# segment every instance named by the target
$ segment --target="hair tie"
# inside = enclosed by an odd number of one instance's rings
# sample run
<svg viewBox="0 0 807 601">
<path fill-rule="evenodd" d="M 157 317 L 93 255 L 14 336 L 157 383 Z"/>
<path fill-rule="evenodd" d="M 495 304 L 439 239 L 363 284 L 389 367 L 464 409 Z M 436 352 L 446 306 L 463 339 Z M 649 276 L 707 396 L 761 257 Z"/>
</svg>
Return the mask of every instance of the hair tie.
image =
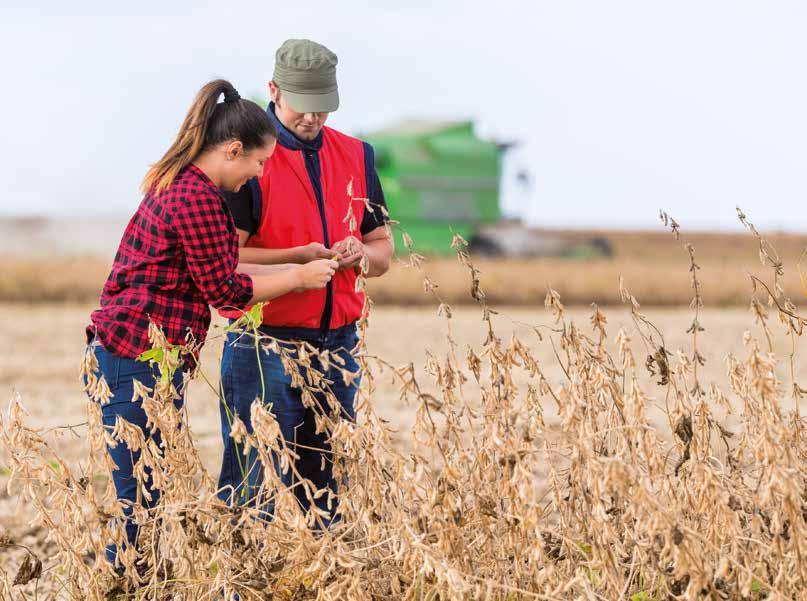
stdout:
<svg viewBox="0 0 807 601">
<path fill-rule="evenodd" d="M 224 90 L 224 103 L 234 103 L 240 101 L 241 97 L 235 88 L 231 87 Z"/>
</svg>

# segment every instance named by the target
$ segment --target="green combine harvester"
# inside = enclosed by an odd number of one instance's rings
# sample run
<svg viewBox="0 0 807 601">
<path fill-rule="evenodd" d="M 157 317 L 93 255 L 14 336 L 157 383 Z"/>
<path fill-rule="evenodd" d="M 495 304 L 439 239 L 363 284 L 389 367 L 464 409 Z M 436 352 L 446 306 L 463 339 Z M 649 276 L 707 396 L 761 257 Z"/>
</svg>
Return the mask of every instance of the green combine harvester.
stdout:
<svg viewBox="0 0 807 601">
<path fill-rule="evenodd" d="M 558 234 L 527 227 L 518 220 L 502 218 L 500 206 L 500 186 L 503 153 L 511 146 L 481 139 L 474 134 L 472 121 L 443 122 L 425 121 L 408 121 L 394 127 L 361 136 L 373 145 L 376 153 L 376 166 L 386 198 L 390 214 L 412 238 L 417 252 L 422 254 L 443 255 L 453 254 L 451 244 L 454 231 L 470 242 L 471 253 L 498 257 L 541 257 L 552 256 L 574 258 L 606 257 L 612 254 L 609 242 L 603 237 L 572 241 Z M 400 229 L 396 228 L 396 251 L 401 254 L 407 253 Z"/>
<path fill-rule="evenodd" d="M 376 149 L 376 165 L 391 215 L 412 238 L 418 252 L 426 254 L 451 254 L 452 230 L 470 241 L 482 225 L 500 221 L 499 190 L 502 146 L 480 139 L 474 134 L 472 122 L 412 122 L 362 136 Z M 396 231 L 396 247 L 401 253 L 405 251 L 400 231 Z"/>
</svg>

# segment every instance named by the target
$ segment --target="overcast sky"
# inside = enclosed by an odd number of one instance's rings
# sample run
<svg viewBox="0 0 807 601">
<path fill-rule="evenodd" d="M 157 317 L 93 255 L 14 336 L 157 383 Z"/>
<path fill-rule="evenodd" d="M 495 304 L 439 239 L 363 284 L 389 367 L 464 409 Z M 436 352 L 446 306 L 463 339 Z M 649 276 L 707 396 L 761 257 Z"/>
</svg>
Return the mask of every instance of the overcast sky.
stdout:
<svg viewBox="0 0 807 601">
<path fill-rule="evenodd" d="M 287 37 L 309 37 L 327 45 L 340 56 L 338 74 L 342 106 L 328 124 L 352 133 L 368 131 L 403 118 L 473 118 L 483 135 L 522 142 L 510 159 L 507 172 L 524 167 L 531 175 L 530 191 L 507 185 L 505 205 L 539 226 L 658 227 L 657 211 L 661 206 L 689 228 L 734 228 L 737 203 L 762 227 L 807 230 L 807 77 L 807 3 L 792 1 L 571 1 L 427 1 L 229 2 L 40 2 L 0 7 L 0 48 L 5 88 L 0 98 L 5 142 L 0 149 L 0 214 L 130 214 L 139 202 L 138 185 L 146 169 L 167 148 L 198 87 L 215 76 L 230 78 L 243 95 L 262 94 L 271 75 L 275 48 Z"/>
</svg>

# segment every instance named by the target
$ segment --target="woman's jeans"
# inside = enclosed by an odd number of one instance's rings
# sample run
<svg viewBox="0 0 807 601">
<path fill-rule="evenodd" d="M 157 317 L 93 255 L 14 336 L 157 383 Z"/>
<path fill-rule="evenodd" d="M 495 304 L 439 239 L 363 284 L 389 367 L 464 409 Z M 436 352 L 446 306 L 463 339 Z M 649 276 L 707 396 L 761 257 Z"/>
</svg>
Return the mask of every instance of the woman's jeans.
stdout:
<svg viewBox="0 0 807 601">
<path fill-rule="evenodd" d="M 137 426 L 142 430 L 147 441 L 152 437 L 157 445 L 161 445 L 161 434 L 159 430 L 152 432 L 146 428 L 147 419 L 140 399 L 132 403 L 135 380 L 152 389 L 159 380 L 159 375 L 149 363 L 120 357 L 108 351 L 96 341 L 90 345 L 88 350 L 95 353 L 98 364 L 98 375 L 103 376 L 112 394 L 108 403 L 101 406 L 104 427 L 108 432 L 113 430 L 117 416 Z M 138 502 L 138 484 L 132 468 L 140 458 L 140 451 L 131 451 L 125 443 L 119 440 L 115 447 L 106 446 L 108 451 L 117 468 L 112 474 L 118 500 L 123 503 L 123 512 L 126 517 L 126 538 L 129 544 L 136 544 L 139 528 L 132 518 L 133 508 Z M 150 468 L 145 468 L 147 478 L 144 486 L 151 494 L 151 500 L 147 501 L 144 496 L 140 501 L 143 507 L 151 508 L 157 505 L 161 491 L 153 489 Z M 184 400 L 183 381 L 183 371 L 179 368 L 174 375 L 173 385 L 181 397 L 174 401 L 176 408 L 181 409 Z M 109 545 L 106 550 L 107 559 L 114 565 L 116 560 L 117 550 L 116 545 Z"/>
<path fill-rule="evenodd" d="M 256 349 L 254 336 L 248 334 L 230 332 L 225 343 L 221 365 L 221 380 L 224 399 L 220 407 L 224 449 L 219 485 L 219 498 L 231 504 L 257 507 L 265 519 L 270 519 L 274 511 L 274 490 L 262 490 L 263 470 L 257 451 L 251 447 L 245 457 L 243 448 L 230 437 L 232 416 L 237 415 L 252 435 L 251 406 L 256 399 L 261 400 L 276 418 L 286 446 L 300 458 L 290 460 L 299 476 L 291 469 L 282 472 L 278 455 L 273 453 L 274 469 L 285 487 L 291 487 L 303 512 L 309 511 L 310 502 L 300 482 L 300 477 L 310 480 L 318 491 L 327 487 L 336 494 L 336 484 L 333 474 L 333 461 L 328 432 L 316 433 L 315 411 L 303 405 L 301 388 L 292 386 L 292 375 L 285 373 L 280 353 L 263 348 Z M 355 324 L 323 334 L 302 328 L 261 328 L 261 332 L 280 340 L 283 348 L 293 350 L 296 342 L 304 340 L 321 352 L 327 351 L 342 358 L 345 364 L 340 367 L 353 373 L 358 372 L 358 366 L 352 352 L 358 341 Z M 325 371 L 316 355 L 311 355 L 311 366 L 331 382 L 329 386 L 340 405 L 340 415 L 351 421 L 355 419 L 354 401 L 359 384 L 358 378 L 345 385 L 341 371 L 332 364 Z M 326 528 L 333 521 L 337 507 L 336 496 L 332 497 L 329 508 L 329 494 L 324 494 L 314 501 L 319 509 L 327 511 L 330 517 L 321 519 Z M 322 392 L 313 394 L 320 412 L 330 414 L 331 410 Z"/>
</svg>

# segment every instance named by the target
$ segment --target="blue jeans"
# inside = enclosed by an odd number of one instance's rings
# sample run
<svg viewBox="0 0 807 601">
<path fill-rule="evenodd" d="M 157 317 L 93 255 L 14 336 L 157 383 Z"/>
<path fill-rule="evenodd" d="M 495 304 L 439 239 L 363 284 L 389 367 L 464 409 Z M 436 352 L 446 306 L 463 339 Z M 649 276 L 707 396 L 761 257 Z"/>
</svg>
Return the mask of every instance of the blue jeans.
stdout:
<svg viewBox="0 0 807 601">
<path fill-rule="evenodd" d="M 224 399 L 220 406 L 224 450 L 219 481 L 219 497 L 227 503 L 257 507 L 265 518 L 270 519 L 274 510 L 274 491 L 263 489 L 263 469 L 256 449 L 250 449 L 246 457 L 241 446 L 230 437 L 232 415 L 237 415 L 252 435 L 253 430 L 250 413 L 253 400 L 262 398 L 275 417 L 286 445 L 300 457 L 291 461 L 301 477 L 310 480 L 317 489 L 329 488 L 336 494 L 336 485 L 327 431 L 316 434 L 314 410 L 304 407 L 300 388 L 292 386 L 291 376 L 285 372 L 278 352 L 262 350 L 256 351 L 253 336 L 241 333 L 229 333 L 224 348 L 221 365 L 221 380 Z M 352 352 L 358 341 L 355 325 L 326 332 L 324 336 L 303 328 L 262 328 L 262 332 L 281 340 L 284 348 L 295 349 L 294 341 L 304 340 L 319 350 L 336 354 L 344 360 L 342 368 L 356 373 L 359 369 Z M 312 357 L 310 366 L 332 382 L 329 386 L 340 405 L 341 417 L 351 420 L 355 419 L 354 401 L 359 384 L 358 378 L 349 385 L 344 384 L 341 372 L 332 365 L 325 371 L 318 358 Z M 292 469 L 282 473 L 278 456 L 273 456 L 274 469 L 284 485 L 292 488 L 302 510 L 308 512 L 310 502 Z M 329 512 L 330 518 L 321 520 L 326 527 L 333 521 L 337 506 L 336 497 L 332 499 L 331 509 L 328 508 L 328 493 L 315 500 L 317 507 Z M 313 395 L 326 414 L 330 409 L 322 393 Z"/>
<path fill-rule="evenodd" d="M 111 432 L 118 416 L 137 426 L 143 431 L 146 440 L 153 438 L 157 445 L 161 445 L 161 434 L 159 430 L 151 432 L 146 428 L 147 419 L 140 399 L 132 403 L 135 380 L 152 389 L 160 378 L 150 364 L 118 356 L 108 351 L 96 342 L 89 349 L 90 353 L 94 351 L 98 364 L 98 374 L 103 376 L 112 393 L 108 403 L 101 406 L 104 428 Z M 135 545 L 140 527 L 132 519 L 133 508 L 138 502 L 138 487 L 137 480 L 133 473 L 133 467 L 140 458 L 140 451 L 131 451 L 125 443 L 119 441 L 116 447 L 107 446 L 107 450 L 118 469 L 111 472 L 118 499 L 123 503 L 123 512 L 126 519 L 126 537 L 129 544 Z M 148 508 L 155 507 L 160 497 L 160 491 L 153 488 L 150 468 L 145 469 L 147 477 L 144 487 L 153 495 L 151 501 L 140 499 L 141 505 Z M 182 369 L 178 369 L 174 376 L 173 384 L 181 398 L 174 401 L 178 410 L 182 407 L 184 398 Z M 114 566 L 117 553 L 116 545 L 109 545 L 106 549 L 107 558 Z"/>
</svg>

